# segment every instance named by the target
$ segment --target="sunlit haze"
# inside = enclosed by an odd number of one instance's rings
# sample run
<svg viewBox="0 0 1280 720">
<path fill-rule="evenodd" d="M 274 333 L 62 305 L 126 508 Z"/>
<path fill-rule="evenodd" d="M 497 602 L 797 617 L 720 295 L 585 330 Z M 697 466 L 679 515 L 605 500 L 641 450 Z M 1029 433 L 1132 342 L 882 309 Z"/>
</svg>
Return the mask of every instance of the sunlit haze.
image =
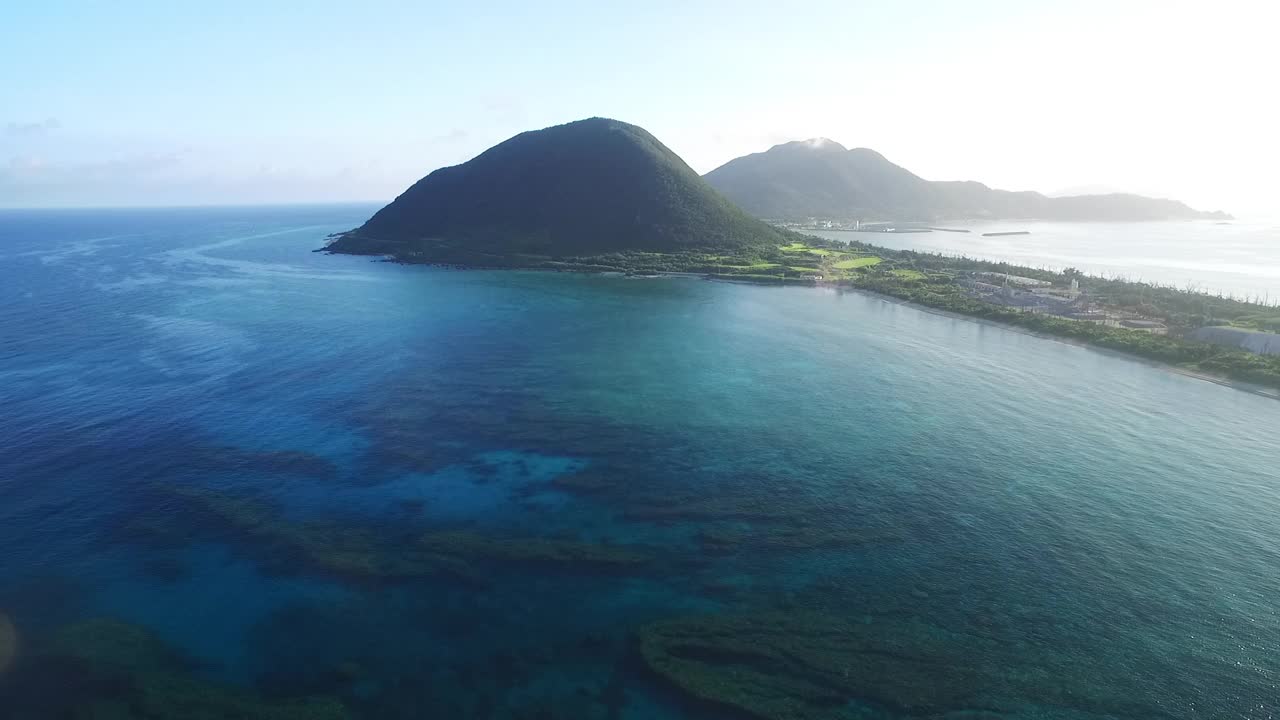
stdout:
<svg viewBox="0 0 1280 720">
<path fill-rule="evenodd" d="M 702 173 L 736 157 L 796 138 L 829 137 L 848 147 L 869 147 L 928 179 L 973 179 L 1001 188 L 1053 193 L 1116 190 L 1176 198 L 1200 209 L 1274 214 L 1279 117 L 1274 74 L 1280 63 L 1280 10 L 1262 1 L 1172 2 L 808 2 L 491 3 L 482 9 L 468 3 L 234 2 L 194 6 L 184 3 L 8 3 L 0 18 L 0 206 L 165 205 L 388 200 L 431 169 L 461 162 L 515 133 L 598 114 L 644 126 Z"/>
</svg>

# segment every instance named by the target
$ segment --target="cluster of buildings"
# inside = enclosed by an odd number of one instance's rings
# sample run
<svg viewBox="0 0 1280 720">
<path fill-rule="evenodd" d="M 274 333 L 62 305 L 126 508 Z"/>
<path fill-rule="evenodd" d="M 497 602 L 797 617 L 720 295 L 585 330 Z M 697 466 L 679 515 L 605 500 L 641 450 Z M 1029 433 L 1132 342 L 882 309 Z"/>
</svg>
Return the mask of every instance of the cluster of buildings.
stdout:
<svg viewBox="0 0 1280 720">
<path fill-rule="evenodd" d="M 1055 287 L 1052 283 L 1033 278 L 994 272 L 980 272 L 971 276 L 957 279 L 957 283 L 976 299 L 1026 312 L 1050 314 L 1078 321 L 1095 323 L 1155 334 L 1167 334 L 1168 329 L 1165 324 L 1157 320 L 1112 312 L 1090 301 L 1088 295 L 1080 288 L 1078 280 L 1073 279 L 1068 287 Z"/>
<path fill-rule="evenodd" d="M 766 219 L 766 221 L 775 226 L 785 229 L 802 232 L 816 230 L 835 230 L 852 229 L 852 224 L 839 222 L 825 219 L 811 218 L 805 221 L 795 221 L 775 219 Z"/>
</svg>

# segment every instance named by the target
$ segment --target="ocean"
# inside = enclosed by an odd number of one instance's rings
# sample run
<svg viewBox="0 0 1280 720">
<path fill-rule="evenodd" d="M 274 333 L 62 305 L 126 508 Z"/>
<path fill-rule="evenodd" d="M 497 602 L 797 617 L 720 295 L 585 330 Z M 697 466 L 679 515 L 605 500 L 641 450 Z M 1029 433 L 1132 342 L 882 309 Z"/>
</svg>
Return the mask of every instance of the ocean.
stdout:
<svg viewBox="0 0 1280 720">
<path fill-rule="evenodd" d="M 375 207 L 0 211 L 0 718 L 736 718 L 1273 718 L 1280 709 L 1280 402 L 1109 354 L 838 290 L 533 272 L 457 271 L 314 253 L 327 234 L 359 225 Z"/>
<path fill-rule="evenodd" d="M 856 240 L 890 248 L 963 256 L 1056 270 L 1072 267 L 1093 275 L 1128 279 L 1275 304 L 1280 303 L 1280 220 L 1250 217 L 1223 223 L 1213 221 L 1072 223 L 1037 221 L 943 223 L 944 227 L 970 230 L 966 233 L 941 232 L 900 234 L 819 231 L 815 234 L 844 242 Z M 982 233 L 1026 231 L 1031 235 L 983 237 Z"/>
</svg>

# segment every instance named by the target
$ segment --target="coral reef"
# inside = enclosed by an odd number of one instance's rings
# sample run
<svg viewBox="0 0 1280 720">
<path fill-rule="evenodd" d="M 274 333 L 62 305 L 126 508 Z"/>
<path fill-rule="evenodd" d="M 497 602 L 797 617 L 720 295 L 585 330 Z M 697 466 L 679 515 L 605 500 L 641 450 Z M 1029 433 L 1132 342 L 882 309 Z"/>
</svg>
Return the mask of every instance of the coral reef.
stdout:
<svg viewBox="0 0 1280 720">
<path fill-rule="evenodd" d="M 486 580 L 458 559 L 435 553 L 410 543 L 394 543 L 379 537 L 371 528 L 327 523 L 291 523 L 279 519 L 276 512 L 267 504 L 214 491 L 187 486 L 162 488 L 201 513 L 259 543 L 263 556 L 275 563 L 294 563 L 342 576 L 365 579 L 401 579 L 444 574 L 477 585 L 486 584 Z"/>
<path fill-rule="evenodd" d="M 0 701 L 10 717 L 23 720 L 50 717 L 101 720 L 344 720 L 350 716 L 339 701 L 329 698 L 309 698 L 269 702 L 247 693 L 203 681 L 191 675 L 183 659 L 145 629 L 113 620 L 91 620 L 62 628 L 28 660 L 16 665 L 14 673 L 0 688 Z"/>
<path fill-rule="evenodd" d="M 621 546 L 536 537 L 512 538 L 494 538 L 466 532 L 437 532 L 424 535 L 420 540 L 421 547 L 431 553 L 471 561 L 490 561 L 611 567 L 631 567 L 647 562 L 647 556 L 635 550 Z"/>
<path fill-rule="evenodd" d="M 911 534 L 906 513 L 873 513 L 846 502 L 842 503 L 797 492 L 771 492 L 771 478 L 744 478 L 691 492 L 687 487 L 663 488 L 626 482 L 626 472 L 613 467 L 591 468 L 558 478 L 552 484 L 563 490 L 610 503 L 619 508 L 624 519 L 662 525 L 699 523 L 696 537 L 703 549 L 712 554 L 731 553 L 741 550 L 802 550 L 845 547 L 906 539 Z"/>
<path fill-rule="evenodd" d="M 338 468 L 333 462 L 321 456 L 299 450 L 255 450 L 223 445 L 207 445 L 191 438 L 175 438 L 173 442 L 180 442 L 186 450 L 180 457 L 156 453 L 165 459 L 146 468 L 144 476 L 155 480 L 194 473 L 217 472 L 233 472 L 254 475 L 289 475 L 322 479 L 329 479 L 337 476 Z"/>
<path fill-rule="evenodd" d="M 183 657 L 169 648 L 157 637 L 144 628 L 115 620 L 100 618 L 80 622 L 60 628 L 40 649 L 40 654 L 79 659 L 92 664 L 128 672 L 158 670 L 185 665 Z"/>
<path fill-rule="evenodd" d="M 488 585 L 490 575 L 479 566 L 483 563 L 533 563 L 567 568 L 635 568 L 645 563 L 649 558 L 638 550 L 621 546 L 539 537 L 491 537 L 469 532 L 431 532 L 413 538 L 356 525 L 329 523 L 292 523 L 279 519 L 277 513 L 267 504 L 214 491 L 185 486 L 161 488 L 200 513 L 250 538 L 271 562 L 299 564 L 333 574 L 360 579 L 402 579 L 437 575 L 446 576 L 477 586 Z"/>
<path fill-rule="evenodd" d="M 1046 652 L 1035 656 L 1039 662 L 1027 663 L 1027 647 L 1010 647 L 1010 641 L 973 633 L 957 632 L 908 618 L 850 618 L 799 610 L 791 612 L 768 611 L 739 615 L 683 618 L 652 623 L 639 631 L 639 651 L 646 667 L 692 698 L 760 718 L 780 720 L 830 720 L 872 717 L 948 717 L 960 714 L 1014 712 L 1033 703 L 1107 716 L 1132 717 L 1170 717 L 1160 706 L 1160 691 L 1106 663 L 1074 662 Z"/>
</svg>

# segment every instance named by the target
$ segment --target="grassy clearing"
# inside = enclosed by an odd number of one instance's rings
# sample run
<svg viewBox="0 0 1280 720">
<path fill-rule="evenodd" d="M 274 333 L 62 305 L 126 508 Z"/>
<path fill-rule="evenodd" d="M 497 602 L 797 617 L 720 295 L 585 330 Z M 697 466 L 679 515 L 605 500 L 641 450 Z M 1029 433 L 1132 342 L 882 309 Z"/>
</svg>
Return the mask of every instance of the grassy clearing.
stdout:
<svg viewBox="0 0 1280 720">
<path fill-rule="evenodd" d="M 841 260 L 835 263 L 834 267 L 838 269 L 853 269 L 873 266 L 882 262 L 881 257 L 870 256 L 865 257 L 857 257 Z"/>
<path fill-rule="evenodd" d="M 1280 314 L 1262 313 L 1243 315 L 1233 320 L 1231 324 L 1240 327 L 1248 329 L 1270 332 L 1280 332 Z"/>
<path fill-rule="evenodd" d="M 910 269 L 895 269 L 890 272 L 902 280 L 911 281 L 922 280 L 926 279 L 926 275 L 918 271 Z"/>
<path fill-rule="evenodd" d="M 794 242 L 788 245 L 779 247 L 781 251 L 789 253 L 808 253 L 819 256 L 826 256 L 832 254 L 832 251 L 824 248 L 817 248 L 809 246 L 802 242 Z"/>
</svg>

